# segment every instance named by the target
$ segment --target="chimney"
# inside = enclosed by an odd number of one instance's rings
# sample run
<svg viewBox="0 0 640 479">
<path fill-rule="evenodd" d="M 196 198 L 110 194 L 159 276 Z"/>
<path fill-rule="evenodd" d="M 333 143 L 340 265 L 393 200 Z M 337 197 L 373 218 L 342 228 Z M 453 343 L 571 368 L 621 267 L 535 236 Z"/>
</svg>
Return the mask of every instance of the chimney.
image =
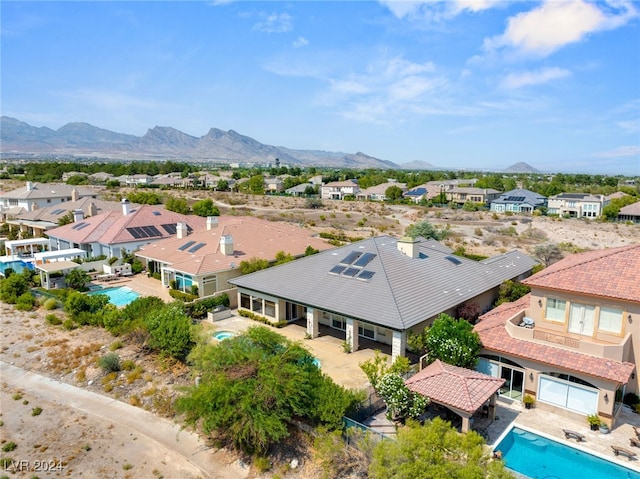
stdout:
<svg viewBox="0 0 640 479">
<path fill-rule="evenodd" d="M 77 210 L 73 210 L 73 214 L 74 222 L 76 223 L 82 221 L 84 218 L 84 213 L 82 209 L 75 209 Z"/>
<path fill-rule="evenodd" d="M 91 202 L 89 205 L 89 216 L 94 216 L 98 214 L 98 210 L 96 205 L 94 204 L 96 203 Z"/>
<path fill-rule="evenodd" d="M 208 216 L 206 221 L 207 229 L 207 230 L 211 230 L 218 227 L 218 221 L 217 217 L 212 216 Z"/>
<path fill-rule="evenodd" d="M 122 212 L 123 216 L 127 216 L 130 212 L 130 202 L 128 199 L 124 198 L 121 201 L 122 208 Z"/>
<path fill-rule="evenodd" d="M 418 258 L 419 254 L 419 248 L 420 244 L 419 240 L 409 237 L 403 237 L 397 241 L 397 246 L 399 251 L 408 256 L 412 258 Z"/>
<path fill-rule="evenodd" d="M 71 201 L 77 201 L 79 198 L 79 194 L 77 189 L 75 188 L 73 188 L 71 192 Z"/>
<path fill-rule="evenodd" d="M 188 233 L 188 231 L 186 223 L 177 223 L 177 238 L 180 239 L 187 237 Z"/>
<path fill-rule="evenodd" d="M 27 181 L 26 183 L 26 187 L 27 191 L 31 191 L 33 188 L 33 183 L 31 181 Z"/>
<path fill-rule="evenodd" d="M 234 250 L 233 239 L 231 235 L 222 235 L 220 241 L 220 248 L 222 253 L 229 256 L 234 254 Z"/>
</svg>

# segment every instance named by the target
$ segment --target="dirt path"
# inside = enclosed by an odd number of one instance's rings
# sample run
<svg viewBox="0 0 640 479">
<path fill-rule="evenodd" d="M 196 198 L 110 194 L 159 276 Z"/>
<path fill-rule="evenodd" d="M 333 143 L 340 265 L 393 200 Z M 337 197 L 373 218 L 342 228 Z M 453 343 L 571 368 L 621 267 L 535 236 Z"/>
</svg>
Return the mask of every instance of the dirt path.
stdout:
<svg viewBox="0 0 640 479">
<path fill-rule="evenodd" d="M 18 443 L 16 450 L 2 455 L 14 459 L 7 469 L 26 474 L 18 477 L 32 477 L 29 472 L 39 472 L 38 477 L 145 477 L 235 479 L 247 477 L 247 471 L 236 464 L 227 464 L 194 433 L 184 430 L 174 423 L 144 410 L 105 396 L 52 379 L 0 361 L 0 375 L 2 382 L 2 439 Z M 33 405 L 43 409 L 39 415 L 33 416 Z M 65 434 L 65 440 L 59 440 Z"/>
</svg>

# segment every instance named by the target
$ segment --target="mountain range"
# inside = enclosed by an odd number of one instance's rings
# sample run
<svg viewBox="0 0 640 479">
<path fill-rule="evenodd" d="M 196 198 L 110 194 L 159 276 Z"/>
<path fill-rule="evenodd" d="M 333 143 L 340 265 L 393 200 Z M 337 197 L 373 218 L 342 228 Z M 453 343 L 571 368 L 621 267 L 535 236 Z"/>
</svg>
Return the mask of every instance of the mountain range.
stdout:
<svg viewBox="0 0 640 479">
<path fill-rule="evenodd" d="M 171 127 L 157 126 L 149 130 L 142 137 L 109 131 L 86 123 L 76 122 L 69 123 L 56 130 L 45 127 L 36 127 L 7 116 L 1 116 L 0 121 L 0 156 L 5 157 L 49 157 L 88 158 L 122 160 L 172 160 L 213 163 L 224 163 L 273 164 L 277 158 L 282 165 L 311 166 L 360 169 L 364 168 L 383 169 L 453 169 L 434 166 L 429 162 L 417 161 L 400 165 L 393 162 L 376 158 L 361 152 L 350 153 L 315 150 L 297 150 L 284 147 L 267 145 L 233 130 L 225 131 L 212 127 L 207 134 L 201 137 L 194 137 Z M 506 168 L 505 172 L 517 173 L 538 172 L 535 168 L 521 162 Z"/>
</svg>

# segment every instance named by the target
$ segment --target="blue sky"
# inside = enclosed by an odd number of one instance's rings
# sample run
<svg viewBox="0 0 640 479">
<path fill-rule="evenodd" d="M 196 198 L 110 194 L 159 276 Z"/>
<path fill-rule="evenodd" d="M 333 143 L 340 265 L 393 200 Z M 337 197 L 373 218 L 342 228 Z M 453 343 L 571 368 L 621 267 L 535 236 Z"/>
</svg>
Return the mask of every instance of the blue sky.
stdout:
<svg viewBox="0 0 640 479">
<path fill-rule="evenodd" d="M 493 0 L 459 0 L 443 2 L 354 1 L 84 2 L 1 2 L 1 113 L 34 125 L 56 129 L 69 122 L 86 122 L 104 129 L 141 136 L 153 126 L 170 126 L 199 138 L 211 128 L 232 129 L 266 144 L 296 148 L 363 153 L 399 164 L 419 160 L 444 168 L 503 168 L 522 160 L 541 170 L 640 175 L 640 3 L 624 0 L 594 1 L 497 2 Z"/>
</svg>

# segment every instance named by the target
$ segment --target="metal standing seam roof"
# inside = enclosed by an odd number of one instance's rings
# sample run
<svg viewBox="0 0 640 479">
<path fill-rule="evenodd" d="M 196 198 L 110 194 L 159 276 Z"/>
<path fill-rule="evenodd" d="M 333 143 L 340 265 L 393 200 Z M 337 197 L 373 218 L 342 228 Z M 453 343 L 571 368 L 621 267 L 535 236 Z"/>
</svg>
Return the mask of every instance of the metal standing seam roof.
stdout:
<svg viewBox="0 0 640 479">
<path fill-rule="evenodd" d="M 538 263 L 517 250 L 485 262 L 479 262 L 456 256 L 458 265 L 451 261 L 450 253 L 429 247 L 430 241 L 420 242 L 420 258 L 410 258 L 399 251 L 397 246 L 398 240 L 388 236 L 380 236 L 300 259 L 293 262 L 235 278 L 229 281 L 239 287 L 361 320 L 395 330 L 406 330 L 434 316 L 501 284 L 504 280 L 513 278 L 527 272 Z M 366 280 L 332 274 L 328 272 L 352 251 L 376 254 L 364 269 L 374 273 L 370 279 Z"/>
</svg>

